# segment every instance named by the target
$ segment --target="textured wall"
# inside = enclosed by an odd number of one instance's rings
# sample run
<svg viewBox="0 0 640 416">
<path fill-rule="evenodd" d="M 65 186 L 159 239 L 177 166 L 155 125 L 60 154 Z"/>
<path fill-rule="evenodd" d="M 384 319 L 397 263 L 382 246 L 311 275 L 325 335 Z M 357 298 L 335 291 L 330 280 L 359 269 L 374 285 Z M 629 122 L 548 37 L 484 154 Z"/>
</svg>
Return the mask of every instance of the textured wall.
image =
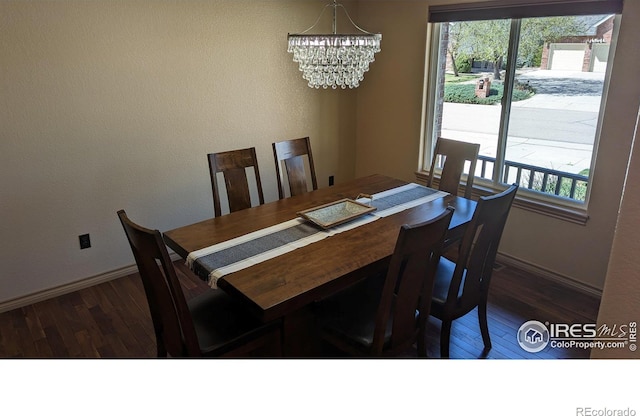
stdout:
<svg viewBox="0 0 640 416">
<path fill-rule="evenodd" d="M 0 303 L 133 264 L 133 259 L 115 212 L 125 208 L 132 219 L 161 231 L 213 216 L 206 153 L 250 146 L 257 147 L 266 200 L 275 200 L 277 195 L 271 142 L 310 135 L 321 186 L 327 186 L 327 177 L 334 174 L 337 182 L 354 177 L 355 91 L 318 91 L 308 88 L 286 49 L 286 33 L 302 31 L 315 21 L 325 1 L 67 1 L 0 1 L 0 230 Z M 90 232 L 93 248 L 79 251 L 78 235 Z"/>
<path fill-rule="evenodd" d="M 205 155 L 209 152 L 254 145 L 258 152 L 267 200 L 277 196 L 271 150 L 272 141 L 310 135 L 322 187 L 330 174 L 338 181 L 375 172 L 410 180 L 418 166 L 422 124 L 422 104 L 428 1 L 364 1 L 347 4 L 356 22 L 368 31 L 383 32 L 382 49 L 358 91 L 319 91 L 308 89 L 286 50 L 286 33 L 303 31 L 314 22 L 325 1 L 190 1 L 0 1 L 0 231 L 0 303 L 130 265 L 134 263 L 114 212 L 124 207 L 135 221 L 164 230 L 212 216 L 211 194 Z M 607 102 L 586 227 L 515 209 L 503 237 L 503 253 L 595 288 L 603 288 L 640 96 L 635 43 L 640 36 L 638 4 L 625 1 L 619 45 L 626 52 L 618 52 L 613 65 L 614 75 Z M 91 232 L 93 248 L 79 251 L 77 235 Z"/>
</svg>

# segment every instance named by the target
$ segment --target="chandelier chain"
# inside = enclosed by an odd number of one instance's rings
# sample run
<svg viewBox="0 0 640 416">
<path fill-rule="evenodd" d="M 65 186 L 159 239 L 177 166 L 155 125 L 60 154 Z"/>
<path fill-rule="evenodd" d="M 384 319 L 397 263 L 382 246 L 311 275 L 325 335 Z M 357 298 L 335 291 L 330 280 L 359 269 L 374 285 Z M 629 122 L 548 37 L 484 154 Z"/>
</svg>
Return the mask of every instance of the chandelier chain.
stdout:
<svg viewBox="0 0 640 416">
<path fill-rule="evenodd" d="M 374 61 L 374 54 L 380 51 L 381 34 L 370 33 L 357 25 L 348 13 L 345 7 L 334 0 L 332 4 L 325 5 L 315 23 L 301 34 L 288 34 L 288 52 L 293 53 L 293 61 L 299 64 L 299 68 L 311 88 L 357 88 L 364 77 L 364 73 L 368 71 L 370 63 Z M 319 23 L 327 7 L 333 7 L 333 34 L 307 34 Z M 342 8 L 351 24 L 362 33 L 358 34 L 337 34 L 337 7 Z"/>
<path fill-rule="evenodd" d="M 332 26 L 333 30 L 333 34 L 336 34 L 337 29 L 336 14 L 337 7 L 341 7 L 348 19 L 351 24 L 357 29 L 361 32 L 367 34 L 372 35 L 373 33 L 369 32 L 357 25 L 351 17 L 346 9 L 343 4 L 339 3 L 335 1 L 331 5 L 331 3 L 327 4 L 323 7 L 322 11 L 312 26 L 301 32 L 298 34 L 305 34 L 317 26 L 327 8 L 332 7 L 334 8 L 333 20 L 333 24 Z"/>
</svg>

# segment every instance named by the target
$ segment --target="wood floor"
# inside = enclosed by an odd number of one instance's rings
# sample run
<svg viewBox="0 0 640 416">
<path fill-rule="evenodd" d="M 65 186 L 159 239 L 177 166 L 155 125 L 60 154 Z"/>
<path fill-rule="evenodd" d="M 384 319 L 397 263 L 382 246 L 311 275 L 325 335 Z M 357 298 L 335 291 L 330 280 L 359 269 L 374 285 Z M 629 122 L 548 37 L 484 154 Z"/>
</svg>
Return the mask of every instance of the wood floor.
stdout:
<svg viewBox="0 0 640 416">
<path fill-rule="evenodd" d="M 133 358 L 155 357 L 155 339 L 143 289 L 138 275 L 134 274 L 72 293 L 0 314 L 0 358 L 96 358 L 100 357 Z M 466 359 L 482 358 L 499 359 L 535 359 L 588 358 L 590 352 L 586 350 L 548 348 L 536 354 L 525 352 L 516 342 L 516 333 L 521 324 L 529 320 L 564 323 L 593 323 L 596 319 L 600 300 L 522 271 L 508 267 L 494 271 L 488 311 L 490 331 L 493 347 L 486 355 L 482 353 L 483 346 L 477 322 L 477 315 L 474 311 L 453 324 L 450 352 L 451 358 Z M 188 298 L 210 289 L 204 283 L 181 271 L 182 267 L 176 264 Z M 430 357 L 439 357 L 439 321 L 430 317 L 428 348 Z M 402 357 L 415 356 L 415 351 L 407 351 Z M 327 356 L 337 356 L 335 352 L 327 351 Z"/>
</svg>

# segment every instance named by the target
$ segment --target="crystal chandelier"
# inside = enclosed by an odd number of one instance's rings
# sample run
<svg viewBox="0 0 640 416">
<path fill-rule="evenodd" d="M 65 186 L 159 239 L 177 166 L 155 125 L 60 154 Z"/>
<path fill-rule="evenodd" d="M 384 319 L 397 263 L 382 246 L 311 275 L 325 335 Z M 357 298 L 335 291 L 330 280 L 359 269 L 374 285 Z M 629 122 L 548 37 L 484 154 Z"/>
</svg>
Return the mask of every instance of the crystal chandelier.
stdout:
<svg viewBox="0 0 640 416">
<path fill-rule="evenodd" d="M 309 87 L 320 88 L 356 88 L 364 78 L 364 74 L 369 68 L 370 63 L 375 60 L 374 55 L 380 51 L 381 34 L 373 34 L 362 29 L 355 24 L 342 4 L 339 4 L 334 0 L 332 4 L 327 4 L 316 21 L 310 28 L 299 34 L 288 34 L 288 52 L 293 54 L 293 61 L 298 63 L 304 79 L 308 81 Z M 316 26 L 325 10 L 329 7 L 333 7 L 333 34 L 305 34 Z M 356 34 L 337 34 L 336 15 L 338 7 L 342 7 L 351 24 L 362 33 Z"/>
</svg>

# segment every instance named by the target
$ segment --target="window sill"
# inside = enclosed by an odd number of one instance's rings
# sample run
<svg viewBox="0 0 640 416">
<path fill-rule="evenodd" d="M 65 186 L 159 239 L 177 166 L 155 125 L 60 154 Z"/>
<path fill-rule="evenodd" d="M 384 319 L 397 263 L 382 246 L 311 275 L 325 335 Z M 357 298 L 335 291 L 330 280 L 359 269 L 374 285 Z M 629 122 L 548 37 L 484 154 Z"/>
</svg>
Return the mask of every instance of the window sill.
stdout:
<svg viewBox="0 0 640 416">
<path fill-rule="evenodd" d="M 513 206 L 542 215 L 581 225 L 585 225 L 589 218 L 587 212 L 582 209 L 562 205 L 530 196 L 525 192 L 518 192 L 514 201 Z M 492 195 L 501 190 L 479 185 L 474 183 L 472 195 L 475 200 L 482 196 Z M 426 186 L 428 179 L 428 171 L 417 171 L 415 174 L 418 183 Z M 434 181 L 437 185 L 439 178 L 436 177 Z"/>
</svg>

